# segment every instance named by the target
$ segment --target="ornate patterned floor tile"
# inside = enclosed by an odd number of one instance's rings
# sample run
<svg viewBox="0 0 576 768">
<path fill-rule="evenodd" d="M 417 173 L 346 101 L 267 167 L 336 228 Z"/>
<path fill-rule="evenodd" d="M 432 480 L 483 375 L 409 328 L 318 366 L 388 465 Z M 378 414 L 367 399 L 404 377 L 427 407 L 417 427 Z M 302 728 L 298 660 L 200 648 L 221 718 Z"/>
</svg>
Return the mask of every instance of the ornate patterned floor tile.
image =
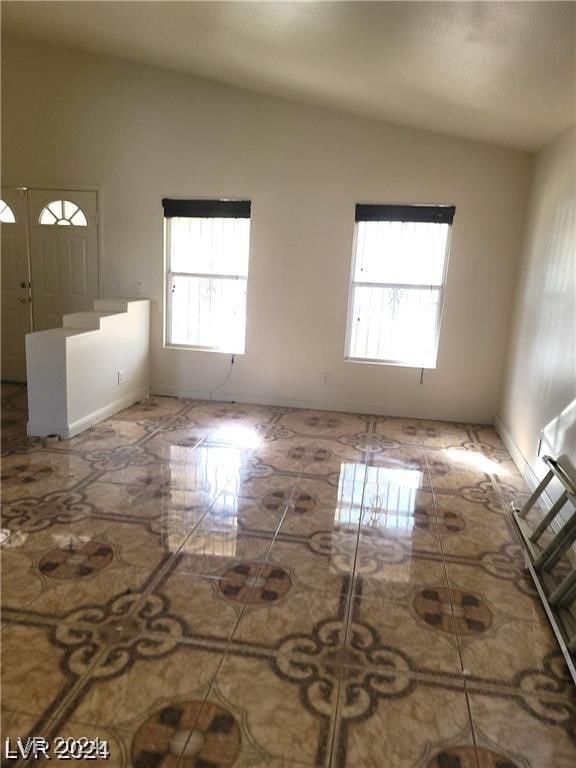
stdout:
<svg viewBox="0 0 576 768">
<path fill-rule="evenodd" d="M 14 608 L 22 608 L 41 596 L 46 596 L 48 592 L 64 587 L 64 592 L 70 584 L 89 577 L 98 579 L 114 562 L 114 550 L 102 537 L 104 525 L 102 521 L 86 521 L 81 529 L 72 525 L 58 525 L 39 531 L 23 531 L 4 542 L 2 549 L 2 605 Z"/>
<path fill-rule="evenodd" d="M 319 435 L 337 438 L 345 435 L 365 432 L 369 421 L 364 417 L 355 415 L 330 411 L 319 411 L 298 409 L 281 416 L 277 423 L 301 435 Z"/>
<path fill-rule="evenodd" d="M 293 536 L 307 538 L 321 531 L 329 531 L 340 526 L 344 512 L 343 508 L 319 505 L 317 499 L 309 493 L 297 490 L 288 500 L 289 504 L 286 508 L 286 513 L 283 517 L 280 531 L 280 539 Z"/>
<path fill-rule="evenodd" d="M 320 766 L 289 760 L 273 758 L 266 754 L 262 754 L 258 749 L 253 752 L 241 752 L 238 757 L 236 762 L 233 768 L 321 768 Z"/>
<path fill-rule="evenodd" d="M 177 444 L 161 439 L 157 433 L 152 439 L 146 443 L 147 450 L 155 455 L 161 462 L 169 462 L 174 465 L 183 465 L 194 464 L 196 457 L 195 450 L 200 444 L 204 445 L 204 438 L 194 434 L 190 435 L 183 444 Z"/>
<path fill-rule="evenodd" d="M 6 385 L 8 384 L 2 381 L 2 409 L 9 408 L 18 411 L 27 419 L 28 408 L 27 397 L 27 392 L 26 385 L 16 384 Z M 7 385 L 15 388 L 10 392 L 5 394 L 4 390 Z"/>
<path fill-rule="evenodd" d="M 475 746 L 468 743 L 461 743 L 456 745 L 440 748 L 428 763 L 429 768 L 442 768 L 442 766 L 457 766 L 457 768 L 490 768 L 518 768 L 517 763 L 511 760 L 508 755 L 503 752 L 482 746 Z"/>
<path fill-rule="evenodd" d="M 190 532 L 202 519 L 210 508 L 211 502 L 206 500 L 204 494 L 194 491 L 176 490 L 160 485 L 138 486 L 122 486 L 111 483 L 94 482 L 83 491 L 84 501 L 92 503 L 92 511 L 95 518 L 108 521 L 108 524 L 125 522 L 143 526 L 160 536 L 176 529 Z"/>
<path fill-rule="evenodd" d="M 204 527 L 224 528 L 235 527 L 248 534 L 252 529 L 256 535 L 261 531 L 276 532 L 281 522 L 285 507 L 282 494 L 273 494 L 263 500 L 240 496 L 235 493 L 224 491 L 211 506 L 202 522 Z"/>
<path fill-rule="evenodd" d="M 50 739 L 53 746 L 51 752 L 53 760 L 56 756 L 55 751 L 57 743 L 61 754 L 67 754 L 66 761 L 66 766 L 85 766 L 87 762 L 98 765 L 105 765 L 109 768 L 133 768 L 131 751 L 134 734 L 112 725 L 107 727 L 98 724 L 78 722 L 73 719 L 67 719 L 54 722 L 45 727 L 45 733 L 50 733 Z M 88 759 L 87 757 L 77 758 L 72 757 L 75 749 L 79 749 L 86 739 L 91 743 L 86 749 L 86 753 L 95 756 Z M 77 742 L 72 746 L 69 752 L 66 751 L 66 746 L 57 741 L 59 739 L 73 739 Z"/>
<path fill-rule="evenodd" d="M 267 562 L 272 565 L 276 565 L 288 571 L 293 582 L 303 588 L 325 592 L 340 592 L 342 584 L 342 578 L 352 574 L 354 565 L 357 531 L 355 527 L 340 526 L 324 531 L 319 531 L 308 536 L 288 535 L 281 532 L 272 546 Z"/>
<path fill-rule="evenodd" d="M 494 478 L 489 479 L 491 480 L 482 481 L 475 484 L 461 488 L 455 491 L 448 489 L 442 489 L 442 494 L 450 494 L 465 501 L 473 503 L 477 506 L 479 514 L 484 514 L 485 511 L 500 514 L 509 514 L 509 504 L 504 499 Z"/>
<path fill-rule="evenodd" d="M 437 448 L 443 448 L 453 446 L 458 446 L 470 441 L 471 435 L 467 428 L 438 421 L 427 422 L 414 419 L 396 419 L 383 417 L 376 422 L 376 433 L 390 438 L 403 445 L 410 445 Z"/>
<path fill-rule="evenodd" d="M 428 420 L 420 420 L 418 424 L 421 445 L 432 448 L 440 448 L 462 446 L 472 442 L 473 433 L 470 425 Z"/>
<path fill-rule="evenodd" d="M 203 651 L 178 643 L 178 635 L 166 633 L 158 638 L 135 637 L 132 643 L 119 650 L 113 646 L 101 658 L 76 701 L 70 703 L 70 716 L 79 722 L 97 723 L 106 727 L 113 726 L 132 732 L 167 707 L 173 707 L 188 701 L 202 702 L 222 660 L 222 654 Z"/>
<path fill-rule="evenodd" d="M 91 473 L 91 466 L 83 459 L 78 456 L 58 454 L 46 451 L 42 451 L 23 456 L 13 455 L 3 459 L 0 479 L 2 486 L 2 499 L 4 503 L 18 499 L 33 496 L 37 496 L 56 491 L 71 489 Z"/>
<path fill-rule="evenodd" d="M 475 768 L 474 749 L 464 689 L 447 690 L 433 686 L 410 676 L 398 674 L 389 676 L 381 674 L 358 681 L 353 678 L 343 678 L 340 688 L 332 764 L 333 768 L 365 768 L 369 766 L 392 766 L 399 768 Z M 438 752 L 445 754 L 452 746 L 472 754 L 471 761 L 467 763 L 437 759 Z"/>
<path fill-rule="evenodd" d="M 151 569 L 130 566 L 110 556 L 110 547 L 107 542 L 96 539 L 85 544 L 74 542 L 72 550 L 55 549 L 47 553 L 37 566 L 32 566 L 27 557 L 9 551 L 3 558 L 7 572 L 11 573 L 10 581 L 2 588 L 3 609 L 19 610 L 24 608 L 46 616 L 50 623 L 63 617 L 69 612 L 86 605 L 108 603 L 121 593 L 139 593 L 150 577 Z M 157 558 L 156 565 L 161 561 Z"/>
<path fill-rule="evenodd" d="M 344 473 L 336 478 L 328 477 L 299 478 L 295 483 L 295 498 L 299 496 L 309 496 L 319 505 L 335 509 L 344 507 L 351 499 L 355 502 L 361 498 L 366 471 L 364 464 L 358 463 L 346 468 Z"/>
<path fill-rule="evenodd" d="M 475 425 L 473 428 L 474 435 L 478 442 L 482 444 L 490 447 L 499 451 L 505 451 L 505 445 L 493 426 L 487 425 Z"/>
<path fill-rule="evenodd" d="M 408 512 L 420 507 L 428 510 L 433 509 L 433 496 L 429 488 L 427 471 L 406 466 L 382 467 L 369 465 L 366 469 L 366 483 L 365 481 L 363 503 L 365 507 L 374 507 L 386 509 L 397 509 Z"/>
<path fill-rule="evenodd" d="M 225 644 L 230 637 L 241 615 L 245 603 L 241 600 L 237 599 L 237 595 L 227 596 L 227 586 L 232 583 L 236 586 L 240 580 L 227 579 L 225 570 L 222 579 L 204 578 L 170 568 L 157 584 L 151 596 L 161 598 L 168 611 L 183 621 L 183 638 L 198 640 L 201 648 L 210 645 L 212 638 L 213 646 L 225 648 Z M 262 566 L 261 562 L 255 569 L 257 573 Z M 244 580 L 244 584 L 249 583 L 249 575 Z"/>
<path fill-rule="evenodd" d="M 186 765 L 219 765 L 230 766 L 235 763 L 240 751 L 240 728 L 229 711 L 221 706 L 210 704 L 205 704 L 201 701 L 187 701 L 169 705 L 153 715 L 139 728 L 134 737 L 132 747 L 132 759 L 135 765 L 150 761 L 150 757 L 165 755 L 162 762 L 167 761 L 182 748 L 180 759 Z"/>
<path fill-rule="evenodd" d="M 163 514 L 145 525 L 135 525 L 133 519 L 106 520 L 107 524 L 103 532 L 102 537 L 113 549 L 117 558 L 127 565 L 152 569 L 162 560 L 181 549 L 202 517 L 194 513 L 191 514 L 187 511 L 166 509 Z"/>
<path fill-rule="evenodd" d="M 155 434 L 146 441 L 147 448 L 153 452 L 163 460 L 180 462 L 181 456 L 191 456 L 190 452 L 198 445 L 204 441 L 211 431 L 211 427 L 195 424 L 191 419 L 183 420 L 178 418 L 170 421 L 166 426 L 160 425 Z M 179 450 L 171 449 L 187 449 L 188 453 L 184 452 L 180 454 Z"/>
<path fill-rule="evenodd" d="M 363 556 L 370 547 L 385 552 L 388 547 L 398 544 L 409 554 L 417 552 L 440 554 L 440 541 L 439 534 L 448 530 L 453 532 L 458 526 L 458 520 L 438 520 L 432 505 L 428 506 L 412 505 L 409 501 L 409 488 L 404 501 L 402 498 L 404 489 L 398 489 L 397 505 L 388 500 L 388 509 L 376 506 L 364 507 L 360 524 L 359 551 Z"/>
<path fill-rule="evenodd" d="M 517 484 L 519 489 L 523 489 L 527 488 L 524 480 L 520 472 L 514 463 L 510 455 L 503 447 L 499 449 L 494 448 L 489 452 L 484 448 L 486 454 L 494 464 L 495 468 L 494 473 L 497 479 L 501 479 L 505 483 Z"/>
<path fill-rule="evenodd" d="M 302 456 L 304 463 L 302 473 L 304 477 L 323 477 L 331 475 L 345 476 L 347 467 L 362 463 L 362 455 L 365 449 L 363 442 L 352 445 L 348 445 L 341 441 L 317 438 L 299 439 L 293 450 L 292 455 Z"/>
<path fill-rule="evenodd" d="M 254 576 L 250 593 L 245 590 L 237 591 L 236 586 L 247 583 L 244 575 L 237 579 L 231 579 L 220 587 L 229 600 L 236 601 L 246 606 L 233 635 L 233 652 L 243 653 L 243 645 L 250 652 L 250 642 L 270 649 L 276 649 L 277 657 L 284 657 L 295 651 L 301 653 L 300 659 L 304 665 L 307 659 L 312 664 L 329 663 L 329 655 L 336 649 L 343 647 L 346 618 L 346 606 L 340 595 L 300 589 L 292 584 L 288 573 L 276 566 L 266 565 Z M 262 658 L 267 657 L 267 651 L 262 647 Z M 252 652 L 257 653 L 256 646 Z"/>
<path fill-rule="evenodd" d="M 1 418 L 1 428 L 3 438 L 9 435 L 13 435 L 17 434 L 22 435 L 26 433 L 26 413 L 12 408 L 3 408 Z"/>
<path fill-rule="evenodd" d="M 507 510 L 513 501 L 517 506 L 521 506 L 527 499 L 531 492 L 525 482 L 518 473 L 511 472 L 507 475 L 495 476 L 495 484 L 506 508 Z"/>
<path fill-rule="evenodd" d="M 22 737 L 23 741 L 33 728 L 37 719 L 37 715 L 15 711 L 8 708 L 7 702 L 3 702 L 2 709 L 0 713 L 0 730 L 3 740 L 10 738 L 11 744 L 15 744 L 18 737 Z M 5 757 L 4 747 L 6 747 L 4 742 L 2 752 L 2 757 Z M 4 765 L 4 759 L 1 764 Z"/>
<path fill-rule="evenodd" d="M 532 587 L 523 570 L 522 551 L 508 522 L 508 502 L 525 491 L 496 434 L 481 426 L 152 397 L 73 439 L 52 444 L 25 440 L 25 388 L 3 389 L 4 425 L 3 604 L 4 720 L 22 734 L 101 737 L 111 743 L 110 765 L 126 768 L 329 768 L 567 768 L 573 760 L 576 702 Z M 474 739 L 465 696 L 473 703 Z"/>
<path fill-rule="evenodd" d="M 100 423 L 91 429 L 79 434 L 73 441 L 62 440 L 50 445 L 56 449 L 65 450 L 73 445 L 74 449 L 82 452 L 116 448 L 122 445 L 134 445 L 150 434 L 144 426 L 129 420 L 111 419 Z"/>
<path fill-rule="evenodd" d="M 2 381 L 1 386 L 2 405 L 11 401 L 17 397 L 26 393 L 26 385 L 14 382 Z"/>
<path fill-rule="evenodd" d="M 470 521 L 476 525 L 492 526 L 502 516 L 507 517 L 507 512 L 504 516 L 500 504 L 496 510 L 482 496 L 482 487 L 477 495 L 472 489 L 464 489 L 464 493 L 434 493 L 434 502 L 437 515 L 446 517 L 450 514 L 456 515 L 466 522 Z"/>
<path fill-rule="evenodd" d="M 432 586 L 420 590 L 416 595 L 413 604 L 419 618 L 437 632 L 439 636 L 444 635 L 471 637 L 484 636 L 494 625 L 494 616 L 486 600 L 477 594 L 467 590 L 448 589 Z"/>
<path fill-rule="evenodd" d="M 274 407 L 219 401 L 200 403 L 189 415 L 199 424 L 207 424 L 216 428 L 234 427 L 239 424 L 254 426 L 263 423 L 268 423 L 278 411 Z"/>
<path fill-rule="evenodd" d="M 273 540 L 272 535 L 259 537 L 243 534 L 234 523 L 228 527 L 221 527 L 217 528 L 200 523 L 186 540 L 180 552 L 179 559 L 175 572 L 193 574 L 218 578 L 234 565 L 247 561 L 264 562 Z"/>
<path fill-rule="evenodd" d="M 377 417 L 374 430 L 376 434 L 387 436 L 401 444 L 418 446 L 421 445 L 421 436 L 419 432 L 419 425 L 418 420 L 414 419 L 388 417 L 382 416 Z"/>
<path fill-rule="evenodd" d="M 414 575 L 417 562 L 422 561 L 427 566 L 419 566 L 418 571 L 423 574 L 424 583 L 428 583 L 437 574 L 441 577 L 441 583 L 445 583 L 444 568 L 439 569 L 435 566 L 442 565 L 442 555 L 437 541 L 430 537 L 427 542 L 418 541 L 407 535 L 385 535 L 381 532 L 363 528 L 360 533 L 354 566 L 356 577 L 360 578 L 375 591 L 387 590 L 393 584 L 406 585 L 414 583 Z"/>
<path fill-rule="evenodd" d="M 118 484 L 131 489 L 133 495 L 138 495 L 138 488 L 160 488 L 166 491 L 179 490 L 202 494 L 205 502 L 212 501 L 238 477 L 238 466 L 226 462 L 221 466 L 216 456 L 213 461 L 200 448 L 196 455 L 197 461 L 193 464 L 172 464 L 150 459 L 150 454 L 127 455 L 125 465 L 120 461 L 122 457 L 118 454 L 119 462 L 117 467 L 105 465 L 103 473 L 98 479 L 103 482 Z"/>
<path fill-rule="evenodd" d="M 290 498 L 295 487 L 298 482 L 298 473 L 276 473 L 274 472 L 260 476 L 242 476 L 237 491 L 238 495 L 249 498 L 253 498 L 263 502 L 268 499 L 271 504 L 271 509 L 278 512 L 278 505 L 283 506 Z"/>
<path fill-rule="evenodd" d="M 248 473 L 250 478 L 254 477 L 271 475 L 275 473 L 289 473 L 297 479 L 300 475 L 306 462 L 311 454 L 309 448 L 302 441 L 295 438 L 278 440 L 264 446 L 254 453 L 252 470 Z"/>
<path fill-rule="evenodd" d="M 462 493 L 464 488 L 466 489 L 490 482 L 490 475 L 485 472 L 471 470 L 462 468 L 456 464 L 448 463 L 439 457 L 433 461 L 428 459 L 432 489 L 436 492 Z"/>
<path fill-rule="evenodd" d="M 355 573 L 355 595 L 371 599 L 381 599 L 391 602 L 411 604 L 417 592 L 429 586 L 447 588 L 447 582 L 444 564 L 441 558 L 426 559 L 428 558 L 403 557 L 395 562 L 379 563 L 379 567 L 373 567 L 375 557 L 367 555 L 361 559 Z"/>
<path fill-rule="evenodd" d="M 556 692 L 570 686 L 570 678 L 551 628 L 544 616 L 539 623 L 522 622 L 517 619 L 506 621 L 495 620 L 484 632 L 460 637 L 460 646 L 463 666 L 467 675 L 475 678 L 495 681 L 530 692 L 535 688 Z"/>
<path fill-rule="evenodd" d="M 227 655 L 222 663 L 205 707 L 220 707 L 229 713 L 231 731 L 233 724 L 239 728 L 241 749 L 245 751 L 248 745 L 262 754 L 306 764 L 328 765 L 332 720 L 336 711 L 337 681 L 328 674 L 317 677 L 311 671 L 293 666 L 289 658 L 274 667 L 266 660 L 243 656 Z"/>
<path fill-rule="evenodd" d="M 503 620 L 517 619 L 540 624 L 543 616 L 543 610 L 532 583 L 517 560 L 503 562 L 503 557 L 497 557 L 491 552 L 478 561 L 481 565 L 458 565 L 448 559 L 446 565 L 450 588 L 452 592 L 475 594 L 482 603 L 488 606 L 490 612 L 494 619 Z"/>
<path fill-rule="evenodd" d="M 196 711 L 188 701 L 175 701 L 162 708 L 132 732 L 111 726 L 107 728 L 98 725 L 79 723 L 73 720 L 67 721 L 55 735 L 60 737 L 79 739 L 87 736 L 105 742 L 109 750 L 109 756 L 104 763 L 111 768 L 143 768 L 153 765 L 163 768 L 175 765 L 178 759 L 180 768 L 192 768 L 202 764 L 217 768 L 317 768 L 306 764 L 273 758 L 248 743 L 243 751 L 238 751 L 233 731 L 229 734 L 220 729 L 226 725 L 224 709 L 214 707 L 206 710 L 202 721 L 197 720 Z M 78 760 L 67 760 L 67 765 L 86 765 L 86 759 Z"/>
<path fill-rule="evenodd" d="M 62 650 L 50 642 L 47 631 L 42 627 L 20 624 L 9 626 L 2 634 L 1 664 L 2 670 L 2 698 L 4 706 L 21 713 L 36 716 L 37 720 L 46 713 L 49 720 L 64 699 L 72 689 L 77 680 L 77 676 L 67 669 L 63 669 L 60 663 L 63 656 Z"/>
<path fill-rule="evenodd" d="M 576 705 L 567 698 L 544 702 L 535 697 L 526 697 L 522 699 L 496 697 L 471 693 L 469 699 L 476 740 L 479 749 L 488 749 L 505 756 L 512 768 L 572 768 L 576 763 Z"/>
<path fill-rule="evenodd" d="M 425 451 L 405 446 L 400 446 L 391 450 L 387 448 L 380 452 L 371 454 L 368 459 L 367 474 L 367 490 L 370 494 L 382 496 L 386 494 L 387 488 L 397 486 L 410 487 L 416 491 L 420 489 L 430 491 L 430 475 Z"/>
<path fill-rule="evenodd" d="M 135 486 L 128 484 L 102 481 L 98 476 L 98 478 L 73 493 L 79 494 L 78 499 L 74 499 L 76 505 L 82 503 L 84 516 L 91 515 L 117 515 L 122 508 L 130 505 L 134 500 L 136 494 L 141 492 L 141 485 Z M 15 506 L 29 506 L 23 501 Z M 69 505 L 70 501 L 66 498 L 61 501 Z M 45 502 L 49 502 L 53 499 L 45 499 Z"/>
<path fill-rule="evenodd" d="M 485 559 L 489 553 L 499 553 L 508 549 L 508 556 L 514 556 L 518 563 L 522 568 L 521 551 L 518 537 L 514 530 L 512 522 L 507 520 L 504 515 L 494 515 L 489 524 L 484 518 L 478 522 L 470 517 L 465 518 L 455 513 L 456 517 L 439 514 L 438 519 L 443 518 L 448 524 L 452 523 L 451 527 L 441 531 L 440 538 L 442 549 L 446 556 L 459 556 L 479 560 Z M 514 550 L 518 555 L 517 559 L 513 554 Z M 458 523 L 457 516 L 462 522 Z"/>
<path fill-rule="evenodd" d="M 141 401 L 122 411 L 111 419 L 113 420 L 148 421 L 155 421 L 168 418 L 173 417 L 185 410 L 188 406 L 186 401 L 177 398 L 157 396 L 152 396 Z"/>
<path fill-rule="evenodd" d="M 401 672 L 422 673 L 446 672 L 457 676 L 462 671 L 456 635 L 446 632 L 440 634 L 422 617 L 418 608 L 418 591 L 412 603 L 397 603 L 374 599 L 354 598 L 351 605 L 350 620 L 345 646 L 356 654 L 363 665 L 381 667 L 390 671 L 395 668 Z"/>
</svg>

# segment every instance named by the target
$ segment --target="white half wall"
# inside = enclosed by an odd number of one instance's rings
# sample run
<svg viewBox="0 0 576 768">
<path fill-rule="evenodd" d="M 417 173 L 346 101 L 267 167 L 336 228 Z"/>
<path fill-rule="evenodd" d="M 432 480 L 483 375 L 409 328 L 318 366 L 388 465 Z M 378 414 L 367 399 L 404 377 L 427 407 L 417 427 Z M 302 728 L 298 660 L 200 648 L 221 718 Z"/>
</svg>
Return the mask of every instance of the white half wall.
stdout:
<svg viewBox="0 0 576 768">
<path fill-rule="evenodd" d="M 149 336 L 150 316 L 148 300 L 121 301 L 123 300 L 96 300 L 93 311 L 64 315 L 64 327 L 26 335 L 29 419 L 27 431 L 30 436 L 58 435 L 63 438 L 70 438 L 149 395 Z"/>
<path fill-rule="evenodd" d="M 496 413 L 532 160 L 526 153 L 406 128 L 260 95 L 165 70 L 15 39 L 3 45 L 3 184 L 63 188 L 74 186 L 100 189 L 101 289 L 104 296 L 151 296 L 151 390 L 156 393 L 206 396 L 225 376 L 231 359 L 226 355 L 163 348 L 163 196 L 199 198 L 237 197 L 252 200 L 252 216 L 246 354 L 238 357 L 228 384 L 217 393 L 220 398 L 492 423 Z M 355 203 L 440 203 L 456 205 L 437 368 L 421 375 L 420 369 L 343 362 Z"/>
<path fill-rule="evenodd" d="M 572 126 L 537 154 L 527 217 L 526 232 L 510 337 L 497 427 L 521 472 L 532 485 L 545 474 L 545 467 L 538 457 L 539 433 L 547 424 L 561 415 L 565 421 L 574 419 L 574 409 L 569 407 L 576 397 L 576 126 Z M 576 465 L 576 447 L 573 443 L 575 432 L 562 423 L 563 442 L 560 448 Z"/>
</svg>

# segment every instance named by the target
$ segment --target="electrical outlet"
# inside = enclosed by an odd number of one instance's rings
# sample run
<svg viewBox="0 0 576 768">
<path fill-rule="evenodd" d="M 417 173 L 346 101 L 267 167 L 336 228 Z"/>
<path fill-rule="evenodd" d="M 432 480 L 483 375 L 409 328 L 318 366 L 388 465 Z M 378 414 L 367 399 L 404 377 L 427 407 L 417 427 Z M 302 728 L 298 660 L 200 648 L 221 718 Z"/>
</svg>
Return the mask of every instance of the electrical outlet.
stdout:
<svg viewBox="0 0 576 768">
<path fill-rule="evenodd" d="M 324 386 L 328 386 L 328 374 L 327 372 L 323 372 L 322 375 L 322 382 Z"/>
<path fill-rule="evenodd" d="M 126 370 L 122 369 L 117 372 L 117 382 L 119 386 L 125 382 L 125 371 Z"/>
</svg>

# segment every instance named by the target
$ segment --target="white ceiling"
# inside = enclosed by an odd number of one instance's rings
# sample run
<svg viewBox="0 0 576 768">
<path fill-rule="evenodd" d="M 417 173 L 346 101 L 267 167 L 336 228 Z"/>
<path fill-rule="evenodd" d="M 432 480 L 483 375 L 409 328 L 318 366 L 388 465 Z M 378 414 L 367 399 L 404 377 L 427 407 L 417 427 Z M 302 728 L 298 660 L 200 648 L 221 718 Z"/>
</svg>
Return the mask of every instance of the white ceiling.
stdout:
<svg viewBox="0 0 576 768">
<path fill-rule="evenodd" d="M 260 92 L 334 108 L 396 123 L 528 150 L 536 150 L 574 120 L 576 109 L 576 2 L 366 2 L 185 2 L 35 2 L 3 1 L 3 32 L 154 64 Z"/>
</svg>

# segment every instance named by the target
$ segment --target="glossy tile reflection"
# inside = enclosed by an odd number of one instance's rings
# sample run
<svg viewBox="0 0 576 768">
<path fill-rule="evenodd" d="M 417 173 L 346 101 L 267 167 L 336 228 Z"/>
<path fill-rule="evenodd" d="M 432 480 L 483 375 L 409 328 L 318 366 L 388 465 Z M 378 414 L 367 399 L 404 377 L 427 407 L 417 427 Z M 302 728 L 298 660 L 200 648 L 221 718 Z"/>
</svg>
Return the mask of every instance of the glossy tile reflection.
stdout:
<svg viewBox="0 0 576 768">
<path fill-rule="evenodd" d="M 362 768 L 484 768 L 490 766 L 541 768 L 576 764 L 576 698 L 553 637 L 523 567 L 522 553 L 507 515 L 508 499 L 526 491 L 494 430 L 479 426 L 152 396 L 69 441 L 50 443 L 25 439 L 25 388 L 10 384 L 2 388 L 2 594 L 3 734 L 17 738 L 33 734 L 100 737 L 109 741 L 113 766 Z"/>
</svg>

